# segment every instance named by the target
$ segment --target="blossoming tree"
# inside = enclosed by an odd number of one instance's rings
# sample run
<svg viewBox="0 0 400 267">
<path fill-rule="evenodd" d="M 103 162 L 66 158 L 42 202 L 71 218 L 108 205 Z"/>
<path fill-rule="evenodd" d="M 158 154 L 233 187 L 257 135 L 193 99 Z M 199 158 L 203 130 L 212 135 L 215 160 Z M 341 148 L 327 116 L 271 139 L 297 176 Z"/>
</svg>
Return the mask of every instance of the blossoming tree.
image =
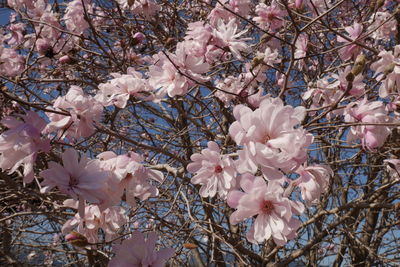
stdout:
<svg viewBox="0 0 400 267">
<path fill-rule="evenodd" d="M 288 266 L 398 266 L 400 262 L 399 228 L 400 170 L 400 58 L 400 1 L 388 0 L 268 0 L 264 1 L 236 0 L 165 1 L 161 0 L 8 0 L 1 2 L 0 69 L 1 132 L 0 137 L 0 263 L 16 266 L 25 264 L 95 266 Z"/>
</svg>

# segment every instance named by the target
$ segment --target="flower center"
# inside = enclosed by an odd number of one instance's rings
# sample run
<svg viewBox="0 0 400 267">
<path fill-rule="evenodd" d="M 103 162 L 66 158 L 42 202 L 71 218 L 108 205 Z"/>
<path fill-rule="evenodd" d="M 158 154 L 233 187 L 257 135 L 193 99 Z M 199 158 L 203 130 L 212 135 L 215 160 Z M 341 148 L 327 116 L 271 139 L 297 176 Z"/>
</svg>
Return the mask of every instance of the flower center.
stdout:
<svg viewBox="0 0 400 267">
<path fill-rule="evenodd" d="M 215 166 L 214 172 L 216 173 L 220 173 L 224 170 L 223 169 L 220 165 L 216 165 L 218 166 Z"/>
<path fill-rule="evenodd" d="M 69 182 L 69 186 L 72 187 L 76 187 L 79 183 L 79 182 L 78 178 L 74 177 L 75 176 L 70 176 Z"/>
<path fill-rule="evenodd" d="M 261 209 L 263 213 L 268 214 L 269 214 L 274 210 L 274 206 L 272 202 L 268 200 L 265 200 L 262 205 Z"/>
</svg>

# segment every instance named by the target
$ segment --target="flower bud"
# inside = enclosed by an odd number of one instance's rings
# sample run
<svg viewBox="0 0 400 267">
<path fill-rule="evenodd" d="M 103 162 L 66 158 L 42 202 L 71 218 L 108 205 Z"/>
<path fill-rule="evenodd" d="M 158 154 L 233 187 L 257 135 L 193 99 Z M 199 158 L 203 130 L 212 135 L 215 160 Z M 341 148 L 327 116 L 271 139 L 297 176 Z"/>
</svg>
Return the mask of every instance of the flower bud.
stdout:
<svg viewBox="0 0 400 267">
<path fill-rule="evenodd" d="M 387 65 L 384 70 L 384 74 L 387 75 L 391 73 L 391 71 L 392 73 L 395 67 L 395 65 L 396 64 L 392 63 L 388 65 Z"/>
<path fill-rule="evenodd" d="M 361 55 L 357 56 L 355 63 L 351 71 L 351 73 L 355 76 L 356 76 L 362 72 L 364 68 L 366 63 L 366 59 L 364 55 L 363 54 L 359 54 Z"/>
<path fill-rule="evenodd" d="M 77 232 L 73 231 L 65 236 L 66 241 L 75 246 L 80 247 L 84 247 L 89 244 L 87 238 L 81 234 Z"/>
<path fill-rule="evenodd" d="M 71 58 L 67 55 L 65 55 L 60 58 L 59 59 L 59 63 L 63 64 L 67 64 L 71 63 Z"/>
</svg>

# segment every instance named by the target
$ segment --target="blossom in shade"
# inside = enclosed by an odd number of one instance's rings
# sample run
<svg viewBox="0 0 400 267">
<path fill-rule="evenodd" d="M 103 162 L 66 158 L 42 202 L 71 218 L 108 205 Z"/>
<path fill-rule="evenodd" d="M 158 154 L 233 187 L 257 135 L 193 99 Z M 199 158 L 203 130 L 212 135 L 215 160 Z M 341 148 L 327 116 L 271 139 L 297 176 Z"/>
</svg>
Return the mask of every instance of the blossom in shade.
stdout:
<svg viewBox="0 0 400 267">
<path fill-rule="evenodd" d="M 300 166 L 295 172 L 300 175 L 298 179 L 293 182 L 301 189 L 301 194 L 303 199 L 308 203 L 310 203 L 320 197 L 322 193 L 326 190 L 329 183 L 329 179 L 333 176 L 333 171 L 329 166 L 323 165 L 315 165 L 311 166 Z"/>
<path fill-rule="evenodd" d="M 274 242 L 278 245 L 283 245 L 289 240 L 296 236 L 296 231 L 300 225 L 300 221 L 292 216 L 299 215 L 304 211 L 304 206 L 299 202 L 292 201 L 283 195 L 284 191 L 281 185 L 274 181 L 266 183 L 265 179 L 258 176 L 256 177 L 248 173 L 241 176 L 240 185 L 244 192 L 237 190 L 231 191 L 228 195 L 228 205 L 236 210 L 231 214 L 230 219 L 231 224 L 236 224 L 252 217 L 256 216 L 250 230 L 247 234 L 247 239 L 253 243 L 260 243 L 273 237 Z"/>
<path fill-rule="evenodd" d="M 157 236 L 155 232 L 149 232 L 146 240 L 144 234 L 138 231 L 132 233 L 131 237 L 123 241 L 122 244 L 118 244 L 114 245 L 113 249 L 116 253 L 115 257 L 110 260 L 108 267 L 142 267 L 146 266 L 157 267 L 163 267 L 168 259 L 172 257 L 175 253 L 174 249 L 170 248 L 166 248 L 156 251 L 156 246 Z"/>
<path fill-rule="evenodd" d="M 208 142 L 208 148 L 202 150 L 201 153 L 196 153 L 191 156 L 192 163 L 188 164 L 187 170 L 192 173 L 197 173 L 190 181 L 194 184 L 198 184 L 202 185 L 200 192 L 201 197 L 213 197 L 218 193 L 219 197 L 226 198 L 227 194 L 235 185 L 235 181 L 236 171 L 233 160 L 229 156 L 220 154 L 220 150 L 218 144 L 212 141 Z"/>
<path fill-rule="evenodd" d="M 305 109 L 302 107 L 293 108 L 292 106 L 286 105 L 278 98 L 269 98 L 264 99 L 254 111 L 243 105 L 237 105 L 233 111 L 236 121 L 229 127 L 229 132 L 234 141 L 239 145 L 243 146 L 243 150 L 239 150 L 238 171 L 241 173 L 248 172 L 255 173 L 259 166 L 266 176 L 272 179 L 278 179 L 282 178 L 281 170 L 286 171 L 294 170 L 298 165 L 304 163 L 307 157 L 307 147 L 312 143 L 313 139 L 312 135 L 306 132 L 303 128 L 299 126 L 305 115 Z"/>
<path fill-rule="evenodd" d="M 77 86 L 72 86 L 65 96 L 59 97 L 54 101 L 53 107 L 58 111 L 69 112 L 70 115 L 48 112 L 47 114 L 51 122 L 47 125 L 46 132 L 57 132 L 59 136 L 65 136 L 77 139 L 81 137 L 87 137 L 95 132 L 94 123 L 99 121 L 104 107 L 91 96 L 85 94 L 81 88 Z"/>
<path fill-rule="evenodd" d="M 365 123 L 368 125 L 361 125 L 351 126 L 350 130 L 347 137 L 347 141 L 351 142 L 358 139 L 361 140 L 363 147 L 369 150 L 373 150 L 383 145 L 391 131 L 390 127 L 383 125 L 378 125 L 391 122 L 391 119 L 388 115 L 384 103 L 380 101 L 369 102 L 366 97 L 363 100 L 349 103 L 345 110 L 345 121 L 352 123 Z"/>
<path fill-rule="evenodd" d="M 79 161 L 79 155 L 77 151 L 69 147 L 62 155 L 63 166 L 55 162 L 51 161 L 49 163 L 49 169 L 42 171 L 40 174 L 44 179 L 41 184 L 43 187 L 40 192 L 49 192 L 56 186 L 61 193 L 71 196 L 75 199 L 81 198 L 93 203 L 100 204 L 107 200 L 106 188 L 107 180 L 109 176 L 108 172 L 101 169 L 99 160 L 90 160 L 83 155 Z"/>
<path fill-rule="evenodd" d="M 36 113 L 32 111 L 28 111 L 25 115 L 8 116 L 1 121 L 1 124 L 10 129 L 8 129 L 0 135 L 0 168 L 4 170 L 9 170 L 10 174 L 17 170 L 20 166 L 24 166 L 24 183 L 30 183 L 34 178 L 33 165 L 36 160 L 37 154 L 41 151 L 48 152 L 50 148 L 50 140 L 46 138 L 41 138 L 41 131 L 46 127 L 46 122 Z"/>
<path fill-rule="evenodd" d="M 101 229 L 105 232 L 105 241 L 108 242 L 115 238 L 119 230 L 121 230 L 124 224 L 128 223 L 128 217 L 124 208 L 117 206 L 110 207 L 102 211 L 97 205 L 85 205 L 85 210 L 83 218 L 78 212 L 74 217 L 65 222 L 62 228 L 62 233 L 65 234 L 69 233 L 73 230 L 82 235 L 86 238 L 89 243 L 96 243 L 99 241 L 98 234 L 98 230 Z M 64 205 L 76 209 L 77 205 L 76 201 L 70 199 L 65 201 L 64 200 Z"/>
<path fill-rule="evenodd" d="M 156 186 L 150 183 L 150 179 L 162 183 L 164 179 L 162 172 L 145 167 L 141 162 L 143 162 L 143 157 L 138 154 L 132 152 L 122 155 L 116 155 L 113 151 L 108 151 L 97 155 L 100 160 L 102 169 L 110 171 L 116 176 L 117 184 L 112 189 L 117 196 L 121 196 L 125 191 L 127 203 L 132 206 L 136 205 L 135 197 L 143 201 L 149 199 L 147 198 L 157 196 L 159 192 Z"/>
</svg>

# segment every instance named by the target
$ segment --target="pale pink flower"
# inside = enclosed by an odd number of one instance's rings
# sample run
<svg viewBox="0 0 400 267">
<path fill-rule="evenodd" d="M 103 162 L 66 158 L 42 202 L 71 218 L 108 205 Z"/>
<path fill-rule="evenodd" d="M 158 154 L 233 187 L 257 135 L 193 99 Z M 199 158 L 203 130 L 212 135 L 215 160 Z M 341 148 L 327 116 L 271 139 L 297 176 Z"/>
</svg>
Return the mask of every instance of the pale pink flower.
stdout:
<svg viewBox="0 0 400 267">
<path fill-rule="evenodd" d="M 151 0 L 135 0 L 132 6 L 129 6 L 128 1 L 129 0 L 116 0 L 125 8 L 130 8 L 132 12 L 138 15 L 141 15 L 147 18 L 149 18 L 155 14 L 156 12 L 160 10 L 160 7 L 155 1 Z"/>
<path fill-rule="evenodd" d="M 97 155 L 101 163 L 101 167 L 105 170 L 112 171 L 118 180 L 118 184 L 113 188 L 114 192 L 117 196 L 121 196 L 125 190 L 126 196 L 126 200 L 128 204 L 134 207 L 136 204 L 135 198 L 138 198 L 143 201 L 147 200 L 148 198 L 157 196 L 159 192 L 156 186 L 152 185 L 149 180 L 153 180 L 162 183 L 164 179 L 162 172 L 145 167 L 141 162 L 144 160 L 142 156 L 132 152 L 122 155 L 116 155 L 114 152 L 108 151 Z"/>
<path fill-rule="evenodd" d="M 65 14 L 63 18 L 65 22 L 66 27 L 69 31 L 74 33 L 77 34 L 82 34 L 85 30 L 89 28 L 89 24 L 85 18 L 85 10 L 83 6 L 84 3 L 86 5 L 85 6 L 87 14 L 92 13 L 93 13 L 93 10 L 91 4 L 90 5 L 91 0 L 73 0 L 67 4 Z"/>
<path fill-rule="evenodd" d="M 10 116 L 3 119 L 0 123 L 9 129 L 0 135 L 0 168 L 4 170 L 9 170 L 9 174 L 15 172 L 20 166 L 24 166 L 24 183 L 30 183 L 34 178 L 33 165 L 36 160 L 37 154 L 41 151 L 48 152 L 50 148 L 50 140 L 46 138 L 42 138 L 40 133 L 46 125 L 46 122 L 36 113 L 32 111 L 28 111 L 26 115 L 15 115 L 21 119 L 20 120 Z"/>
<path fill-rule="evenodd" d="M 379 54 L 380 59 L 372 64 L 371 65 L 371 69 L 375 71 L 380 74 L 375 78 L 378 80 L 385 79 L 382 83 L 379 89 L 379 96 L 383 98 L 388 96 L 392 94 L 396 94 L 397 95 L 400 91 L 397 85 L 400 85 L 400 45 L 396 45 L 393 52 L 391 51 L 381 51 Z"/>
<path fill-rule="evenodd" d="M 189 87 L 195 84 L 195 81 L 204 82 L 208 80 L 208 78 L 201 75 L 207 72 L 209 68 L 209 64 L 205 62 L 203 58 L 188 54 L 186 50 L 186 42 L 179 42 L 177 46 L 175 54 L 169 54 L 168 57 L 161 52 L 154 56 L 154 61 L 157 63 L 149 67 L 149 84 L 156 89 L 159 89 L 156 94 L 158 99 L 162 98 L 167 94 L 171 97 L 178 95 L 183 95 L 187 93 Z M 187 78 L 191 76 L 191 79 Z"/>
<path fill-rule="evenodd" d="M 107 181 L 109 177 L 109 172 L 101 169 L 99 160 L 90 160 L 83 155 L 79 161 L 79 155 L 77 151 L 69 147 L 62 155 L 63 166 L 55 162 L 51 161 L 48 164 L 50 168 L 39 173 L 45 180 L 40 184 L 43 186 L 41 190 L 42 193 L 46 193 L 50 191 L 56 186 L 61 193 L 71 196 L 76 200 L 79 198 L 97 204 L 101 204 L 107 200 L 108 196 L 106 192 Z"/>
<path fill-rule="evenodd" d="M 227 22 L 230 20 L 235 18 L 235 16 L 230 12 L 224 8 L 224 6 L 229 9 L 232 9 L 227 0 L 225 0 L 222 5 L 218 2 L 215 7 L 216 8 L 213 8 L 207 18 L 210 22 L 210 26 L 211 24 L 215 28 L 221 19 L 223 22 Z"/>
<path fill-rule="evenodd" d="M 217 47 L 224 48 L 228 48 L 234 57 L 239 58 L 237 59 L 242 59 L 240 52 L 248 50 L 248 46 L 246 43 L 247 40 L 250 40 L 250 38 L 246 38 L 240 37 L 248 31 L 246 30 L 237 33 L 238 27 L 237 23 L 235 19 L 231 19 L 226 25 L 223 20 L 219 20 L 216 28 L 213 32 L 214 39 L 213 37 L 213 42 Z"/>
<path fill-rule="evenodd" d="M 308 38 L 306 34 L 302 33 L 303 34 L 300 34 L 295 44 L 296 48 L 295 53 L 295 57 L 296 59 L 300 59 L 300 66 L 301 68 L 305 68 L 307 67 L 304 60 L 304 56 L 305 58 L 307 53 L 308 47 L 307 49 L 308 43 Z"/>
<path fill-rule="evenodd" d="M 376 12 L 375 15 L 370 17 L 369 23 L 371 23 L 369 27 L 368 26 L 368 31 L 372 31 L 371 37 L 376 40 L 380 40 L 389 41 L 392 37 L 396 35 L 397 31 L 397 24 L 396 20 L 392 15 L 391 13 L 387 12 Z"/>
<path fill-rule="evenodd" d="M 81 137 L 87 137 L 95 132 L 94 123 L 99 122 L 103 108 L 101 104 L 95 100 L 92 96 L 86 95 L 80 87 L 76 86 L 72 86 L 65 96 L 57 98 L 52 106 L 58 111 L 68 111 L 70 115 L 64 115 L 56 113 L 46 113 L 50 119 L 50 123 L 47 125 L 46 132 L 58 132 L 58 136 L 69 137 L 77 139 Z"/>
<path fill-rule="evenodd" d="M 250 12 L 251 6 L 251 1 L 249 0 L 229 0 L 229 4 L 228 8 L 238 14 L 244 17 L 247 17 Z"/>
<path fill-rule="evenodd" d="M 11 48 L 6 48 L 1 45 L 0 46 L 0 75 L 2 75 L 10 77 L 14 77 L 18 75 L 23 72 L 25 61 L 24 63 L 24 58 L 22 55 L 18 54 L 16 50 Z"/>
<path fill-rule="evenodd" d="M 329 179 L 333 176 L 333 171 L 329 166 L 325 165 L 314 165 L 312 166 L 300 166 L 295 172 L 301 176 L 293 182 L 301 189 L 301 194 L 303 199 L 309 204 L 320 197 L 326 190 L 329 183 Z"/>
<path fill-rule="evenodd" d="M 125 240 L 119 245 L 114 245 L 113 249 L 116 251 L 116 256 L 110 260 L 108 267 L 142 267 L 146 266 L 159 267 L 163 267 L 168 259 L 174 256 L 175 250 L 171 248 L 166 248 L 156 251 L 156 246 L 157 236 L 155 232 L 149 232 L 146 240 L 144 236 L 140 231 L 136 231 L 132 233 L 130 238 Z"/>
<path fill-rule="evenodd" d="M 240 185 L 244 192 L 240 191 L 231 191 L 228 195 L 228 205 L 236 210 L 230 215 L 230 222 L 234 225 L 245 220 L 256 216 L 253 224 L 250 230 L 247 234 L 247 239 L 253 243 L 260 243 L 265 240 L 269 240 L 271 236 L 277 245 L 284 245 L 290 239 L 294 238 L 297 230 L 300 225 L 300 221 L 294 218 L 293 215 L 299 215 L 304 211 L 304 206 L 299 202 L 292 201 L 283 195 L 284 191 L 281 185 L 275 182 L 269 182 L 268 186 L 262 177 L 256 177 L 250 174 L 245 174 L 241 176 Z"/>
<path fill-rule="evenodd" d="M 306 160 L 307 154 L 307 147 L 311 144 L 313 139 L 311 134 L 307 133 L 303 128 L 299 126 L 305 115 L 305 110 L 302 106 L 294 108 L 288 105 L 284 105 L 282 101 L 278 98 L 266 98 L 260 104 L 259 108 L 253 110 L 243 105 L 236 106 L 233 111 L 236 121 L 230 126 L 229 131 L 231 136 L 237 144 L 243 146 L 243 150 L 238 151 L 239 156 L 238 167 L 238 171 L 242 173 L 247 172 L 255 173 L 259 166 L 266 176 L 273 179 L 281 179 L 282 175 L 278 168 L 287 171 L 291 171 Z"/>
<path fill-rule="evenodd" d="M 329 89 L 339 89 L 343 92 L 347 90 L 349 83 L 346 78 L 347 75 L 351 72 L 352 66 L 347 66 L 344 70 L 340 69 L 337 74 L 332 74 L 325 78 L 330 80 L 335 78 L 335 81 L 330 83 L 324 88 Z M 364 76 L 363 78 L 362 72 L 354 77 L 351 90 L 348 92 L 350 95 L 357 96 L 363 95 L 365 91 L 365 83 L 363 82 Z"/>
<path fill-rule="evenodd" d="M 18 45 L 22 43 L 24 39 L 25 24 L 23 23 L 12 23 L 8 28 L 8 30 L 11 32 L 4 36 L 5 39 L 9 39 L 5 42 L 9 45 Z"/>
<path fill-rule="evenodd" d="M 62 228 L 62 233 L 65 234 L 69 233 L 73 230 L 81 234 L 87 238 L 89 243 L 95 243 L 99 242 L 98 235 L 98 230 L 101 229 L 105 232 L 105 241 L 108 242 L 115 238 L 117 234 L 128 221 L 128 217 L 124 208 L 117 206 L 111 207 L 101 211 L 98 206 L 94 205 L 86 205 L 85 208 L 84 217 L 82 218 L 79 213 L 76 213 L 74 217 L 65 222 Z M 76 209 L 77 207 L 77 203 L 74 205 L 70 205 L 71 201 L 65 202 L 64 201 L 64 205 Z"/>
<path fill-rule="evenodd" d="M 276 2 L 277 1 L 273 1 L 269 6 L 263 3 L 259 3 L 256 7 L 256 12 L 257 16 L 252 19 L 262 28 L 265 29 L 269 29 L 273 31 L 274 31 L 282 27 L 285 23 L 284 17 L 288 14 L 287 13 L 283 8 L 282 10 Z"/>
<path fill-rule="evenodd" d="M 350 42 L 344 38 L 338 35 L 337 40 L 338 42 L 347 43 L 349 43 L 349 45 L 344 46 L 344 47 L 339 49 L 339 54 L 341 59 L 344 60 L 348 60 L 352 58 L 354 58 L 355 59 L 360 52 L 361 51 L 361 47 L 356 44 L 350 44 L 352 42 Z M 350 39 L 354 41 L 355 40 L 362 41 L 362 39 L 359 39 L 361 35 L 363 30 L 363 26 L 356 22 L 351 26 L 345 27 L 346 32 L 347 32 Z"/>
<path fill-rule="evenodd" d="M 194 184 L 198 184 L 202 185 L 200 192 L 201 197 L 213 197 L 218 193 L 218 197 L 225 199 L 228 193 L 235 185 L 235 180 L 236 172 L 233 160 L 227 155 L 221 155 L 219 145 L 213 141 L 209 141 L 206 149 L 204 149 L 199 153 L 192 154 L 191 157 L 192 163 L 188 164 L 187 170 L 192 173 L 196 173 L 196 175 L 192 177 L 191 182 Z"/>
<path fill-rule="evenodd" d="M 353 102 L 348 104 L 345 110 L 345 122 L 356 122 L 360 123 L 383 124 L 391 122 L 391 118 L 388 116 L 387 111 L 383 102 L 379 101 L 368 102 L 367 98 L 362 99 L 364 100 Z M 369 150 L 373 150 L 383 145 L 386 139 L 391 132 L 390 127 L 382 125 L 360 125 L 351 127 L 347 137 L 347 141 L 351 142 L 360 138 L 363 147 Z"/>
<path fill-rule="evenodd" d="M 104 106 L 114 105 L 120 108 L 125 108 L 130 97 L 131 96 L 144 97 L 143 93 L 148 92 L 152 90 L 147 80 L 143 78 L 142 74 L 140 72 L 136 72 L 133 68 L 129 68 L 126 74 L 120 75 L 122 74 L 114 73 L 110 74 L 115 78 L 105 83 L 99 84 L 99 90 L 94 98 L 100 103 Z"/>
</svg>

